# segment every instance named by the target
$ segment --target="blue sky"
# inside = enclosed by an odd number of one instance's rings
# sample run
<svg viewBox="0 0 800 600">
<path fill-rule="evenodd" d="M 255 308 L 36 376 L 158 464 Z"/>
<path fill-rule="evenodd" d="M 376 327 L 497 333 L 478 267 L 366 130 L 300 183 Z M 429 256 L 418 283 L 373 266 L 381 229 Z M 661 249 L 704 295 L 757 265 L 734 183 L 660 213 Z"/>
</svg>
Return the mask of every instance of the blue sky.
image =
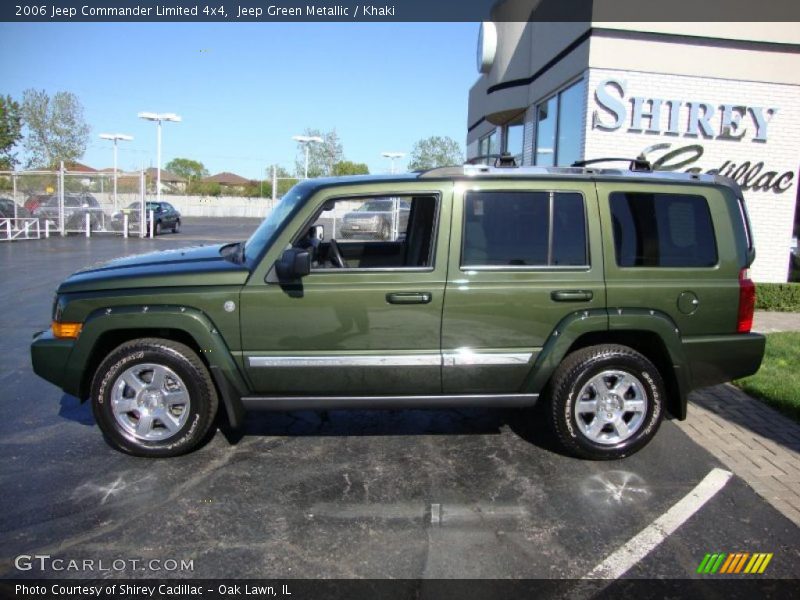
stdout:
<svg viewBox="0 0 800 600">
<path fill-rule="evenodd" d="M 146 24 L 19 24 L 1 23 L 0 28 L 0 93 L 20 99 L 25 88 L 73 92 L 80 98 L 93 133 L 83 161 L 97 168 L 112 166 L 111 144 L 97 139 L 100 132 L 133 134 L 134 142 L 120 143 L 120 167 L 127 169 L 156 165 L 156 125 L 136 118 L 139 111 L 177 112 L 184 122 L 164 124 L 163 163 L 178 156 L 202 161 L 211 172 L 232 171 L 250 178 L 261 178 L 266 164 L 279 163 L 293 170 L 297 144 L 290 139 L 308 126 L 325 130 L 337 128 L 348 160 L 367 163 L 373 173 L 388 171 L 388 160 L 379 155 L 384 151 L 410 152 L 415 141 L 430 135 L 448 135 L 465 144 L 468 91 L 478 75 L 473 65 L 478 23 L 372 23 Z"/>
</svg>

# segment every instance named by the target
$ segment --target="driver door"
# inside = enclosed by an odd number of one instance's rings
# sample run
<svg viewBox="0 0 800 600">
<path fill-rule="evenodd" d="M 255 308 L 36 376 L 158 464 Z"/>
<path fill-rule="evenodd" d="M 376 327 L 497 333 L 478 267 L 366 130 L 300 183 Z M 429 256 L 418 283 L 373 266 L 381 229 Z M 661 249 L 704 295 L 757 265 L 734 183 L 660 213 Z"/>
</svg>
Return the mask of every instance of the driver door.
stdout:
<svg viewBox="0 0 800 600">
<path fill-rule="evenodd" d="M 338 187 L 320 190 L 283 231 L 241 293 L 242 363 L 257 393 L 280 395 L 408 395 L 441 393 L 441 320 L 446 279 L 452 183 L 404 183 L 402 193 L 388 184 L 372 185 L 367 192 L 363 186 Z M 365 203 L 377 199 L 405 199 L 412 205 L 406 220 L 393 223 L 392 233 L 387 239 L 384 228 L 374 226 L 372 213 L 362 229 L 352 229 L 352 217 L 348 231 L 375 231 L 375 235 L 353 235 L 341 240 L 343 224 L 348 222 L 347 216 L 356 213 L 356 217 L 371 211 L 358 211 Z M 315 255 L 311 273 L 296 282 L 267 283 L 267 276 L 277 258 L 289 246 L 311 248 Z"/>
</svg>

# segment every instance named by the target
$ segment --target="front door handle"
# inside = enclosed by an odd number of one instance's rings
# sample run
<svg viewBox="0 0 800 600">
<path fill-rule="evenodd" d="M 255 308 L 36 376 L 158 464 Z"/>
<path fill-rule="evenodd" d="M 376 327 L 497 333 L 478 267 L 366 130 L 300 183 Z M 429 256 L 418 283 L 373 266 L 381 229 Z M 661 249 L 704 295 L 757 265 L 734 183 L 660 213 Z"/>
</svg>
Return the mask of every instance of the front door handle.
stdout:
<svg viewBox="0 0 800 600">
<path fill-rule="evenodd" d="M 432 294 L 428 292 L 397 292 L 395 293 L 390 293 L 386 294 L 386 299 L 388 303 L 395 304 L 426 304 L 431 302 L 432 298 Z"/>
<path fill-rule="evenodd" d="M 588 301 L 592 299 L 593 295 L 592 291 L 586 290 L 560 290 L 551 292 L 551 297 L 553 301 L 564 302 L 569 302 Z"/>
</svg>

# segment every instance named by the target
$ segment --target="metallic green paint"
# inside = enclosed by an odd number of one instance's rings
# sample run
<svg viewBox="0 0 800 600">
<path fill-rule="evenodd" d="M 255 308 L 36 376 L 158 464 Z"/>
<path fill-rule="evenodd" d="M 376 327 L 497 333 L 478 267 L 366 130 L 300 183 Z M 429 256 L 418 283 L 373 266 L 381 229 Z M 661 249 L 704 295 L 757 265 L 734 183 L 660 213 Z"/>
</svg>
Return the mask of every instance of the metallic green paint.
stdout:
<svg viewBox="0 0 800 600">
<path fill-rule="evenodd" d="M 739 270 L 747 265 L 747 247 L 735 190 L 718 183 L 642 182 L 635 178 L 531 177 L 420 178 L 412 175 L 389 178 L 348 178 L 303 182 L 304 200 L 276 230 L 273 242 L 260 257 L 249 256 L 245 266 L 221 258 L 218 245 L 121 259 L 74 274 L 60 285 L 56 305 L 60 320 L 85 324 L 78 340 L 57 340 L 47 331 L 36 336 L 31 348 L 34 372 L 71 393 L 85 397 L 86 369 L 109 336 L 167 336 L 176 331 L 190 337 L 213 373 L 232 422 L 241 423 L 242 396 L 420 396 L 429 395 L 542 393 L 556 368 L 573 347 L 610 339 L 655 339 L 677 395 L 676 417 L 684 418 L 689 390 L 756 372 L 764 352 L 764 336 L 736 333 Z M 432 268 L 349 271 L 318 270 L 291 286 L 267 282 L 267 275 L 281 254 L 313 220 L 322 206 L 332 198 L 389 195 L 435 195 L 439 200 Z M 585 197 L 588 231 L 589 266 L 582 268 L 461 268 L 461 253 L 464 194 L 471 189 L 500 190 L 575 191 Z M 617 267 L 608 198 L 613 191 L 702 194 L 707 197 L 717 240 L 719 265 L 701 269 Z M 367 366 L 359 361 L 336 365 L 250 367 L 251 357 L 382 357 L 449 354 L 468 352 L 530 356 L 530 361 L 469 365 L 449 361 L 409 361 L 407 366 Z M 387 294 L 430 293 L 430 303 L 389 304 Z"/>
</svg>

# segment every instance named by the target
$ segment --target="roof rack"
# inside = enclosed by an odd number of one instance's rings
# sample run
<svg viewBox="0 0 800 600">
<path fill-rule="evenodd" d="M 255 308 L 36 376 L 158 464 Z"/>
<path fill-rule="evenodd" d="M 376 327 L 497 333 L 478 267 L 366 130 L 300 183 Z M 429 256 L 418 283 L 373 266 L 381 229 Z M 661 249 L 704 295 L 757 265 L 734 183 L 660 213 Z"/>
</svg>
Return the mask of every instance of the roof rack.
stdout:
<svg viewBox="0 0 800 600">
<path fill-rule="evenodd" d="M 629 162 L 629 171 L 644 172 L 652 172 L 653 170 L 651 163 L 642 156 L 633 159 L 627 158 L 615 158 L 611 157 L 607 158 L 601 158 L 577 161 L 572 163 L 572 167 L 585 167 L 594 164 L 608 162 Z"/>
<path fill-rule="evenodd" d="M 508 152 L 504 152 L 499 154 L 488 154 L 476 156 L 468 160 L 463 164 L 468 165 L 485 165 L 488 164 L 481 161 L 495 158 L 494 167 L 499 168 L 518 168 L 515 157 Z"/>
</svg>

